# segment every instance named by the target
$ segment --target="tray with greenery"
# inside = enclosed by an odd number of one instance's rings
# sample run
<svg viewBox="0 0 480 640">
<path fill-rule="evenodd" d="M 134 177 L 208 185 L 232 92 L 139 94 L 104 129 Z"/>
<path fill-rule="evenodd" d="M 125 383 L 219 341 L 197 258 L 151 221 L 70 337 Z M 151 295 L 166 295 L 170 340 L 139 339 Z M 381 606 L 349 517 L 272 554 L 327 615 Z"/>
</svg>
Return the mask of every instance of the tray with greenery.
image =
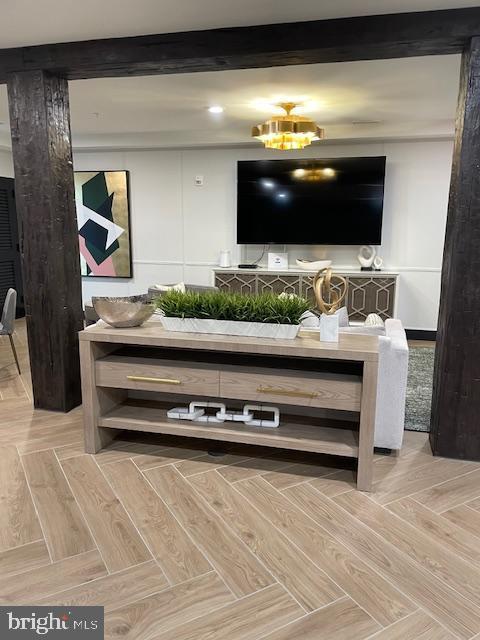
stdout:
<svg viewBox="0 0 480 640">
<path fill-rule="evenodd" d="M 228 292 L 187 292 L 169 291 L 154 300 L 157 309 L 167 317 L 178 318 L 212 319 L 219 320 L 294 325 L 298 325 L 303 314 L 310 309 L 310 304 L 306 299 L 296 296 L 279 296 L 272 293 L 266 293 L 255 295 L 246 295 Z"/>
</svg>

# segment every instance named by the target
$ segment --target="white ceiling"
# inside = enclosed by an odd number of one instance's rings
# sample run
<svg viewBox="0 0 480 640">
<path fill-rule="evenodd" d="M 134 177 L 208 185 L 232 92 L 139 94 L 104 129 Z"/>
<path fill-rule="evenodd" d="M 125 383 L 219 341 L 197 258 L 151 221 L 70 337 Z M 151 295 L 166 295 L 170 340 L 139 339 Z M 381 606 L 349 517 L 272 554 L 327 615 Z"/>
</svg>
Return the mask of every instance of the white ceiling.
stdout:
<svg viewBox="0 0 480 640">
<path fill-rule="evenodd" d="M 0 27 L 0 48 L 69 41 L 213 28 L 310 20 L 352 16 L 478 6 L 478 0 L 266 0 L 81 0 L 3 0 L 1 4 Z"/>
<path fill-rule="evenodd" d="M 386 138 L 451 136 L 454 131 L 454 121 L 459 79 L 460 56 L 452 55 L 387 60 L 293 66 L 271 68 L 158 76 L 72 81 L 70 85 L 71 118 L 73 139 L 76 147 L 103 147 L 134 148 L 245 144 L 253 141 L 250 136 L 251 126 L 267 119 L 272 113 L 271 105 L 280 99 L 301 99 L 310 104 L 307 114 L 325 128 L 327 139 Z M 0 87 L 0 130 L 4 137 L 3 142 L 8 143 L 8 113 L 5 87 Z M 207 109 L 212 105 L 224 106 L 224 114 L 212 116 Z"/>
</svg>

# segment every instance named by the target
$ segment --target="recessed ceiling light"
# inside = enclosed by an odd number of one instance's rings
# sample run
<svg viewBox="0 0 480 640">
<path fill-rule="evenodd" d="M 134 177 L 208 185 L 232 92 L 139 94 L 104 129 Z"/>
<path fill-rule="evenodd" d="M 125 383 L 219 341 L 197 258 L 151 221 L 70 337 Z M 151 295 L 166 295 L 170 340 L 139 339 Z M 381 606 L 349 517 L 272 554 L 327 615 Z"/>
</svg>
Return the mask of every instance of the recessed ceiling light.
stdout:
<svg viewBox="0 0 480 640">
<path fill-rule="evenodd" d="M 218 105 L 213 105 L 208 108 L 208 111 L 213 114 L 218 114 L 223 113 L 224 109 L 222 106 Z"/>
</svg>

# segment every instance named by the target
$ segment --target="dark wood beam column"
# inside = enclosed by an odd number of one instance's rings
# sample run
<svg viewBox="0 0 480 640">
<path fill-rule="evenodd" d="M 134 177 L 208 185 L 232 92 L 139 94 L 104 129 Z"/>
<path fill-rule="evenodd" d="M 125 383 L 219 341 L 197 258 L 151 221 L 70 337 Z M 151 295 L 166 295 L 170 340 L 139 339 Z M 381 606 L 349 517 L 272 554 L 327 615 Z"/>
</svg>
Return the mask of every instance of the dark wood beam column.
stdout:
<svg viewBox="0 0 480 640">
<path fill-rule="evenodd" d="M 463 54 L 453 162 L 442 275 L 442 283 L 435 366 L 432 416 L 430 440 L 434 454 L 450 457 L 480 460 L 480 37 L 474 37 Z"/>
<path fill-rule="evenodd" d="M 36 408 L 67 411 L 81 403 L 79 360 L 77 332 L 82 329 L 81 283 L 74 189 L 69 113 L 68 81 L 41 71 L 13 73 L 8 77 L 8 92 L 16 189 L 17 212 L 22 226 L 22 252 L 27 324 L 34 398 Z"/>
</svg>

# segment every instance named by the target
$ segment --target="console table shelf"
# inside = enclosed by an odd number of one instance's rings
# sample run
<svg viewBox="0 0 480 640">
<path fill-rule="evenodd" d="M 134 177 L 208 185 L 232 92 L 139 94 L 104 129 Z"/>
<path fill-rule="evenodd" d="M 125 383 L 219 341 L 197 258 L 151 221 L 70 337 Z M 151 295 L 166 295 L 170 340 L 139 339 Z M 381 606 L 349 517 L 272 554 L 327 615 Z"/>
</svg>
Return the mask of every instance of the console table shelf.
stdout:
<svg viewBox="0 0 480 640">
<path fill-rule="evenodd" d="M 348 457 L 358 457 L 358 434 L 351 430 L 325 427 L 309 424 L 282 421 L 281 425 L 277 428 L 250 427 L 246 425 L 240 426 L 234 423 L 208 424 L 169 419 L 164 408 L 132 401 L 123 403 L 99 419 L 99 426 L 107 428 L 125 429 L 214 440 L 327 454 Z"/>
<path fill-rule="evenodd" d="M 167 332 L 155 317 L 139 328 L 115 329 L 100 321 L 79 333 L 86 451 L 94 454 L 111 441 L 121 429 L 327 454 L 358 459 L 358 488 L 367 491 L 371 489 L 378 360 L 378 337 L 352 334 L 341 335 L 339 343 L 321 343 L 317 333 L 303 332 L 295 340 L 281 340 Z M 167 409 L 187 404 L 192 400 L 220 401 L 237 409 L 245 403 L 280 407 L 281 421 L 279 428 L 254 427 L 238 423 L 195 422 L 167 418 Z M 352 422 L 356 417 L 359 430 L 352 429 Z M 326 412 L 335 417 L 326 419 Z"/>
</svg>

